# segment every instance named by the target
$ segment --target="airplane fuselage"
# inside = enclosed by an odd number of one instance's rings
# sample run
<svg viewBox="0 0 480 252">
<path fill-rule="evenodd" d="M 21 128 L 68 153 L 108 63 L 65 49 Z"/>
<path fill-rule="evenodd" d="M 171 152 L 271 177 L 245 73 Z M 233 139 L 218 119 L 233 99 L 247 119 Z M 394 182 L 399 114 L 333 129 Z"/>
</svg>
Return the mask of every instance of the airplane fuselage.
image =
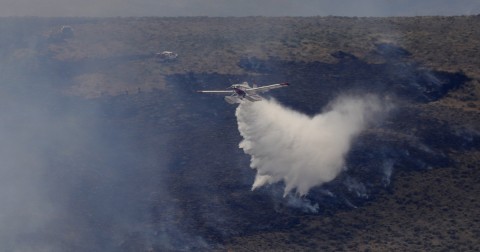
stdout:
<svg viewBox="0 0 480 252">
<path fill-rule="evenodd" d="M 246 92 L 240 88 L 237 87 L 233 88 L 233 89 L 237 95 L 241 97 L 245 97 L 246 96 Z"/>
<path fill-rule="evenodd" d="M 252 88 L 247 82 L 244 82 L 240 84 L 234 84 L 229 87 L 230 91 L 222 90 L 201 90 L 196 92 L 204 93 L 225 94 L 230 94 L 229 96 L 225 96 L 225 100 L 230 104 L 239 103 L 244 99 L 250 101 L 250 102 L 261 101 L 262 97 L 257 94 L 263 92 L 273 89 L 282 87 L 290 85 L 287 83 L 280 83 L 274 84 L 258 87 L 254 84 Z"/>
</svg>

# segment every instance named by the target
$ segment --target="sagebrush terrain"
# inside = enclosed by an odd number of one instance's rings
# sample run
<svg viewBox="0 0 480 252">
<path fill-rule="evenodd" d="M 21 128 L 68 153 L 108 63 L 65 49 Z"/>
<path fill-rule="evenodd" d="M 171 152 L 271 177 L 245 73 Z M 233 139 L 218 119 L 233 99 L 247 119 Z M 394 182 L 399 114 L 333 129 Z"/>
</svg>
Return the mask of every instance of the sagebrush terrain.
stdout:
<svg viewBox="0 0 480 252">
<path fill-rule="evenodd" d="M 7 250 L 18 246 L 18 241 L 25 239 L 24 248 L 52 247 L 59 251 L 154 251 L 183 250 L 258 251 L 387 251 L 440 250 L 477 251 L 480 247 L 480 180 L 480 16 L 453 17 L 367 18 L 326 17 L 162 18 L 0 18 L 0 97 L 5 124 L 1 129 L 27 140 L 15 145 L 14 153 L 32 149 L 42 164 L 40 177 L 48 182 L 47 199 L 57 212 L 37 229 L 2 231 L 0 241 L 8 239 Z M 261 84 L 289 81 L 292 87 L 273 94 L 281 103 L 309 115 L 318 114 L 329 101 L 344 93 L 371 93 L 393 99 L 397 108 L 386 121 L 367 130 L 355 143 L 347 158 L 349 169 L 337 180 L 310 193 L 304 200 L 319 206 L 316 214 L 294 207 L 277 192 L 280 186 L 250 192 L 254 174 L 249 168 L 248 157 L 238 149 L 239 136 L 233 108 L 220 98 L 200 96 L 192 91 L 203 88 L 220 88 L 245 80 Z M 180 54 L 176 60 L 160 62 L 154 54 L 166 50 Z M 366 197 L 345 184 L 352 179 L 364 185 Z M 48 214 L 25 210 L 31 220 Z M 26 124 L 36 133 L 27 134 L 16 126 Z M 391 164 L 392 169 L 387 182 L 382 168 Z M 72 27 L 73 35 L 61 34 L 63 25 Z M 6 227 L 17 227 L 19 222 L 12 217 Z M 34 115 L 52 119 L 45 122 Z"/>
</svg>

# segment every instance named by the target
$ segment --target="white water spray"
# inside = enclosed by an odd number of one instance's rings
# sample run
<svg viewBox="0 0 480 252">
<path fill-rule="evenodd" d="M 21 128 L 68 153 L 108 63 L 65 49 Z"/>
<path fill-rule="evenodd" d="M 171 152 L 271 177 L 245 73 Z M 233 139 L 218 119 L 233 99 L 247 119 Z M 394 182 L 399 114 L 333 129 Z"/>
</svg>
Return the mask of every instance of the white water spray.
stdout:
<svg viewBox="0 0 480 252">
<path fill-rule="evenodd" d="M 272 99 L 252 103 L 248 102 L 241 103 L 236 111 L 239 131 L 244 139 L 238 146 L 251 156 L 251 168 L 256 169 L 257 174 L 251 190 L 253 190 L 262 186 L 283 181 L 285 185 L 284 196 L 294 190 L 301 196 L 306 195 L 311 188 L 333 180 L 345 167 L 345 157 L 350 148 L 352 140 L 378 115 L 387 110 L 381 104 L 380 99 L 374 96 L 367 96 L 363 97 L 346 97 L 340 98 L 333 102 L 324 113 L 311 117 L 284 107 Z"/>
</svg>

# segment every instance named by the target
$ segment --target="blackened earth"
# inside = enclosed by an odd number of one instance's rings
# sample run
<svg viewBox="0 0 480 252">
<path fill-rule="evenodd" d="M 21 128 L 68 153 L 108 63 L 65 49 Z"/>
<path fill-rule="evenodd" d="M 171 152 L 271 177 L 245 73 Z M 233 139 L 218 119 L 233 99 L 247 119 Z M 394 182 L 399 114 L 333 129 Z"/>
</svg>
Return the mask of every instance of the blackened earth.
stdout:
<svg viewBox="0 0 480 252">
<path fill-rule="evenodd" d="M 262 231 L 286 229 L 297 224 L 301 216 L 314 214 L 331 215 L 340 209 L 347 210 L 362 206 L 366 202 L 374 200 L 378 192 L 393 190 L 390 183 L 395 183 L 395 173 L 402 171 L 420 172 L 452 165 L 455 161 L 450 159 L 447 154 L 452 151 L 477 149 L 480 145 L 480 136 L 465 129 L 427 115 L 421 115 L 421 105 L 441 99 L 450 91 L 460 87 L 470 79 L 462 73 L 450 73 L 431 70 L 409 60 L 406 50 L 388 45 L 379 45 L 372 54 L 384 62 L 375 64 L 365 62 L 346 52 L 332 52 L 339 59 L 338 63 L 332 64 L 321 62 L 287 62 L 276 59 L 264 60 L 249 58 L 242 60 L 238 65 L 252 73 L 244 75 L 198 74 L 173 75 L 168 78 L 168 91 L 105 98 L 101 102 L 108 120 L 131 120 L 133 129 L 120 128 L 118 135 L 141 131 L 137 144 L 144 145 L 146 140 L 162 135 L 168 136 L 166 144 L 154 143 L 146 148 L 155 156 L 155 149 L 161 149 L 168 161 L 162 172 L 162 193 L 151 194 L 151 198 L 145 200 L 144 207 L 150 209 L 144 220 L 156 229 L 154 248 L 160 249 L 165 245 L 157 237 L 167 237 L 175 249 L 208 248 L 220 244 L 230 236 Z M 321 187 L 314 188 L 301 202 L 310 207 L 293 207 L 288 199 L 282 198 L 283 184 L 269 186 L 253 192 L 249 191 L 255 174 L 249 167 L 249 157 L 238 148 L 240 138 L 234 113 L 235 107 L 225 103 L 222 97 L 202 96 L 193 91 L 200 89 L 222 89 L 229 83 L 242 81 L 261 84 L 289 81 L 292 85 L 287 89 L 277 90 L 271 94 L 282 104 L 308 115 L 320 113 L 326 104 L 341 94 L 374 94 L 386 99 L 391 99 L 396 107 L 383 122 L 373 126 L 356 139 L 347 159 L 347 169 L 335 180 Z M 138 238 L 133 236 L 123 244 L 131 250 Z M 137 166 L 141 167 L 146 165 L 139 159 Z M 152 126 L 148 131 L 144 129 L 144 124 Z M 168 230 L 173 223 L 178 229 Z"/>
</svg>

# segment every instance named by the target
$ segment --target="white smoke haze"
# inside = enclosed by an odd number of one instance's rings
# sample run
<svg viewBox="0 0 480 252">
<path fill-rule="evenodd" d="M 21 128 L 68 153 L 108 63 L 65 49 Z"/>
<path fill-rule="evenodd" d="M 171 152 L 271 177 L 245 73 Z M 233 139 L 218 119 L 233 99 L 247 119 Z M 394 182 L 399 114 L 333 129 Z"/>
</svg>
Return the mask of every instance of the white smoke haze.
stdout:
<svg viewBox="0 0 480 252">
<path fill-rule="evenodd" d="M 309 200 L 303 197 L 302 198 L 296 197 L 290 194 L 286 196 L 287 200 L 287 205 L 291 207 L 293 207 L 299 209 L 305 213 L 318 213 L 319 209 L 319 207 L 318 203 L 313 203 Z"/>
<path fill-rule="evenodd" d="M 393 171 L 394 161 L 389 159 L 384 162 L 383 169 L 384 176 L 382 180 L 383 185 L 386 187 L 390 184 L 391 180 L 391 178 Z"/>
<path fill-rule="evenodd" d="M 349 0 L 306 0 L 302 1 L 288 0 L 252 0 L 236 1 L 214 0 L 134 0 L 86 0 L 82 1 L 70 0 L 46 0 L 42 1 L 24 0 L 1 0 L 0 16 L 54 16 L 58 17 L 69 16 L 110 17 L 123 16 L 233 16 L 324 16 L 332 15 L 337 16 L 411 16 L 434 15 L 471 15 L 480 13 L 480 3 L 476 0 L 407 0 L 401 1 L 379 0 L 365 0 L 361 1 Z"/>
<path fill-rule="evenodd" d="M 254 190 L 265 185 L 281 182 L 285 183 L 284 196 L 294 191 L 301 196 L 306 195 L 312 187 L 318 186 L 333 180 L 345 168 L 345 157 L 351 146 L 352 140 L 380 115 L 385 114 L 390 106 L 385 104 L 377 97 L 373 95 L 367 95 L 360 97 L 341 97 L 332 102 L 323 113 L 311 117 L 283 106 L 274 100 L 265 100 L 253 103 L 249 102 L 241 103 L 236 111 L 239 132 L 244 139 L 239 146 L 247 154 L 251 155 L 251 168 L 256 169 L 257 173 L 252 188 Z"/>
</svg>

